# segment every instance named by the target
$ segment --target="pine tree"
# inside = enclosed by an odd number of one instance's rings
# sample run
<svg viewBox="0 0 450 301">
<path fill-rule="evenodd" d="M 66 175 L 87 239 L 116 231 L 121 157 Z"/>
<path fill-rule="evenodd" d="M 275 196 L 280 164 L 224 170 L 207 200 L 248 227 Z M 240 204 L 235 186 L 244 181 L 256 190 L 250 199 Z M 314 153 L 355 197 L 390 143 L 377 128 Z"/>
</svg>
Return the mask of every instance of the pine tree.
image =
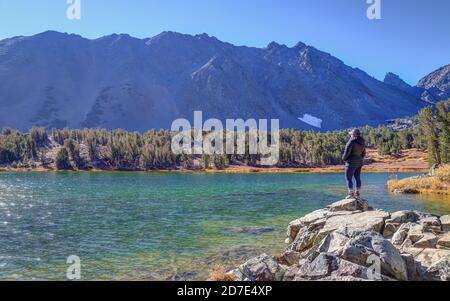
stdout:
<svg viewBox="0 0 450 301">
<path fill-rule="evenodd" d="M 39 157 L 39 161 L 41 162 L 42 166 L 45 166 L 47 164 L 46 157 L 47 154 L 45 149 L 41 147 Z"/>
<path fill-rule="evenodd" d="M 56 167 L 59 170 L 67 170 L 72 169 L 70 162 L 69 155 L 69 154 L 66 148 L 64 147 L 58 151 L 58 152 L 55 159 Z"/>
<path fill-rule="evenodd" d="M 437 104 L 437 115 L 438 127 L 440 132 L 439 137 L 440 155 L 442 163 L 450 163 L 450 99 L 445 102 L 441 102 Z"/>
<path fill-rule="evenodd" d="M 427 146 L 430 166 L 434 165 L 435 163 L 440 164 L 441 160 L 439 146 L 439 142 L 434 113 L 432 106 L 422 109 L 419 113 L 420 126 L 423 133 L 427 140 Z"/>
<path fill-rule="evenodd" d="M 202 154 L 201 157 L 201 163 L 203 168 L 206 169 L 210 168 L 210 156 L 205 154 Z"/>
</svg>

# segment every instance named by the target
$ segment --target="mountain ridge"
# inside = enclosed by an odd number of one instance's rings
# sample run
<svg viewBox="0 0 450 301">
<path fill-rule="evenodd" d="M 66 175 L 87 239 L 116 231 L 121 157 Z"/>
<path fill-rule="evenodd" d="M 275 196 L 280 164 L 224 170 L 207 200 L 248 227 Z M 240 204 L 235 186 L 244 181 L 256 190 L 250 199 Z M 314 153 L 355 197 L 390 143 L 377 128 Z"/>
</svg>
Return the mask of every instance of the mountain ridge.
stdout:
<svg viewBox="0 0 450 301">
<path fill-rule="evenodd" d="M 151 128 L 170 128 L 171 122 L 178 118 L 192 119 L 193 111 L 202 110 L 206 118 L 224 119 L 229 118 L 279 118 L 282 128 L 319 129 L 299 120 L 300 116 L 309 115 L 322 121 L 320 130 L 330 130 L 361 125 L 378 125 L 389 119 L 415 114 L 425 103 L 416 95 L 375 79 L 362 70 L 348 66 L 338 58 L 300 42 L 291 47 L 273 42 L 262 48 L 233 45 L 206 34 L 190 35 L 167 31 L 150 38 L 139 39 L 126 34 L 114 34 L 94 39 L 87 39 L 79 35 L 48 31 L 32 36 L 0 40 L 0 105 L 7 109 L 0 113 L 0 127 L 14 127 L 20 129 L 27 129 L 33 126 L 77 128 L 81 126 L 115 128 L 144 131 Z"/>
</svg>

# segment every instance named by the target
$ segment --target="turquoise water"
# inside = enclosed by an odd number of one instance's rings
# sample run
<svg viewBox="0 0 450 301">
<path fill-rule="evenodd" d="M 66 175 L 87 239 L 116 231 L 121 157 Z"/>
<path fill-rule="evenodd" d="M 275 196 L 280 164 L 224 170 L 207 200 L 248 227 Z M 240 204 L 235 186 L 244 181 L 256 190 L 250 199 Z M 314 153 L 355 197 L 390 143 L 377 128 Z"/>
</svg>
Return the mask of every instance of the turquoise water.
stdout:
<svg viewBox="0 0 450 301">
<path fill-rule="evenodd" d="M 77 254 L 81 259 L 81 275 L 83 280 L 150 280 L 173 279 L 205 279 L 209 271 L 216 265 L 230 267 L 264 251 L 277 254 L 283 251 L 284 232 L 289 221 L 342 198 L 345 193 L 343 177 L 338 174 L 177 174 L 155 173 L 25 173 L 0 172 L 0 280 L 65 280 L 68 256 Z M 440 214 L 450 214 L 450 199 L 437 196 L 402 196 L 390 194 L 386 191 L 386 184 L 389 174 L 364 174 L 364 195 L 373 207 L 389 210 L 414 209 Z M 401 174 L 404 178 L 412 174 Z"/>
</svg>

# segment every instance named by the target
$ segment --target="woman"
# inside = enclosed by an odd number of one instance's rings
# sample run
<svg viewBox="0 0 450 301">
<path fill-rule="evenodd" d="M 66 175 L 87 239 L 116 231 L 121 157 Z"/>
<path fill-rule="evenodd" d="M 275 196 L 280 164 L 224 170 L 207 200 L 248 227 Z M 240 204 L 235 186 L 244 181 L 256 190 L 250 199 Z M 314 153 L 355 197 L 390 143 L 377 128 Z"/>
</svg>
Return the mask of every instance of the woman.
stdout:
<svg viewBox="0 0 450 301">
<path fill-rule="evenodd" d="M 347 182 L 348 194 L 347 199 L 352 198 L 356 198 L 360 197 L 362 184 L 361 179 L 361 173 L 363 165 L 364 158 L 366 154 L 365 140 L 361 137 L 361 131 L 358 129 L 354 129 L 349 133 L 351 137 L 346 146 L 344 154 L 342 159 L 345 163 L 345 174 Z M 356 179 L 356 189 L 354 192 L 353 177 Z"/>
</svg>

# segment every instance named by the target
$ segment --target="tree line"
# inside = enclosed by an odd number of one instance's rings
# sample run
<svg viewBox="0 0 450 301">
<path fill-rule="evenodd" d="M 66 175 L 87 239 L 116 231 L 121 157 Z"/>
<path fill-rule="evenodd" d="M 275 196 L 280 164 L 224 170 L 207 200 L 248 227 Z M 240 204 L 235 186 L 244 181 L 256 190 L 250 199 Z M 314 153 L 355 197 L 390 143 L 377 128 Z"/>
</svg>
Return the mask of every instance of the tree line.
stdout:
<svg viewBox="0 0 450 301">
<path fill-rule="evenodd" d="M 143 134 L 119 129 L 111 131 L 103 129 L 53 129 L 49 132 L 43 128 L 33 128 L 26 133 L 7 128 L 0 131 L 0 165 L 16 167 L 34 167 L 39 164 L 45 167 L 53 165 L 59 170 L 78 169 L 152 170 L 184 168 L 188 169 L 201 168 L 212 168 L 223 169 L 230 165 L 259 166 L 261 157 L 248 153 L 248 139 L 246 139 L 246 154 L 218 155 L 174 155 L 171 150 L 172 133 L 167 130 L 151 130 Z M 449 112 L 450 100 L 422 109 L 418 116 L 412 118 L 414 126 L 399 129 L 394 126 L 363 127 L 362 131 L 368 147 L 376 148 L 381 155 L 399 155 L 404 150 L 414 148 L 428 151 L 430 163 L 448 163 L 450 159 L 449 149 L 450 145 L 450 117 Z M 317 167 L 342 164 L 342 152 L 348 139 L 348 130 L 344 130 L 324 133 L 286 129 L 280 131 L 280 159 L 277 167 Z"/>
<path fill-rule="evenodd" d="M 420 130 L 428 150 L 428 160 L 430 165 L 450 163 L 450 100 L 440 102 L 435 106 L 430 106 L 419 111 Z"/>
</svg>

